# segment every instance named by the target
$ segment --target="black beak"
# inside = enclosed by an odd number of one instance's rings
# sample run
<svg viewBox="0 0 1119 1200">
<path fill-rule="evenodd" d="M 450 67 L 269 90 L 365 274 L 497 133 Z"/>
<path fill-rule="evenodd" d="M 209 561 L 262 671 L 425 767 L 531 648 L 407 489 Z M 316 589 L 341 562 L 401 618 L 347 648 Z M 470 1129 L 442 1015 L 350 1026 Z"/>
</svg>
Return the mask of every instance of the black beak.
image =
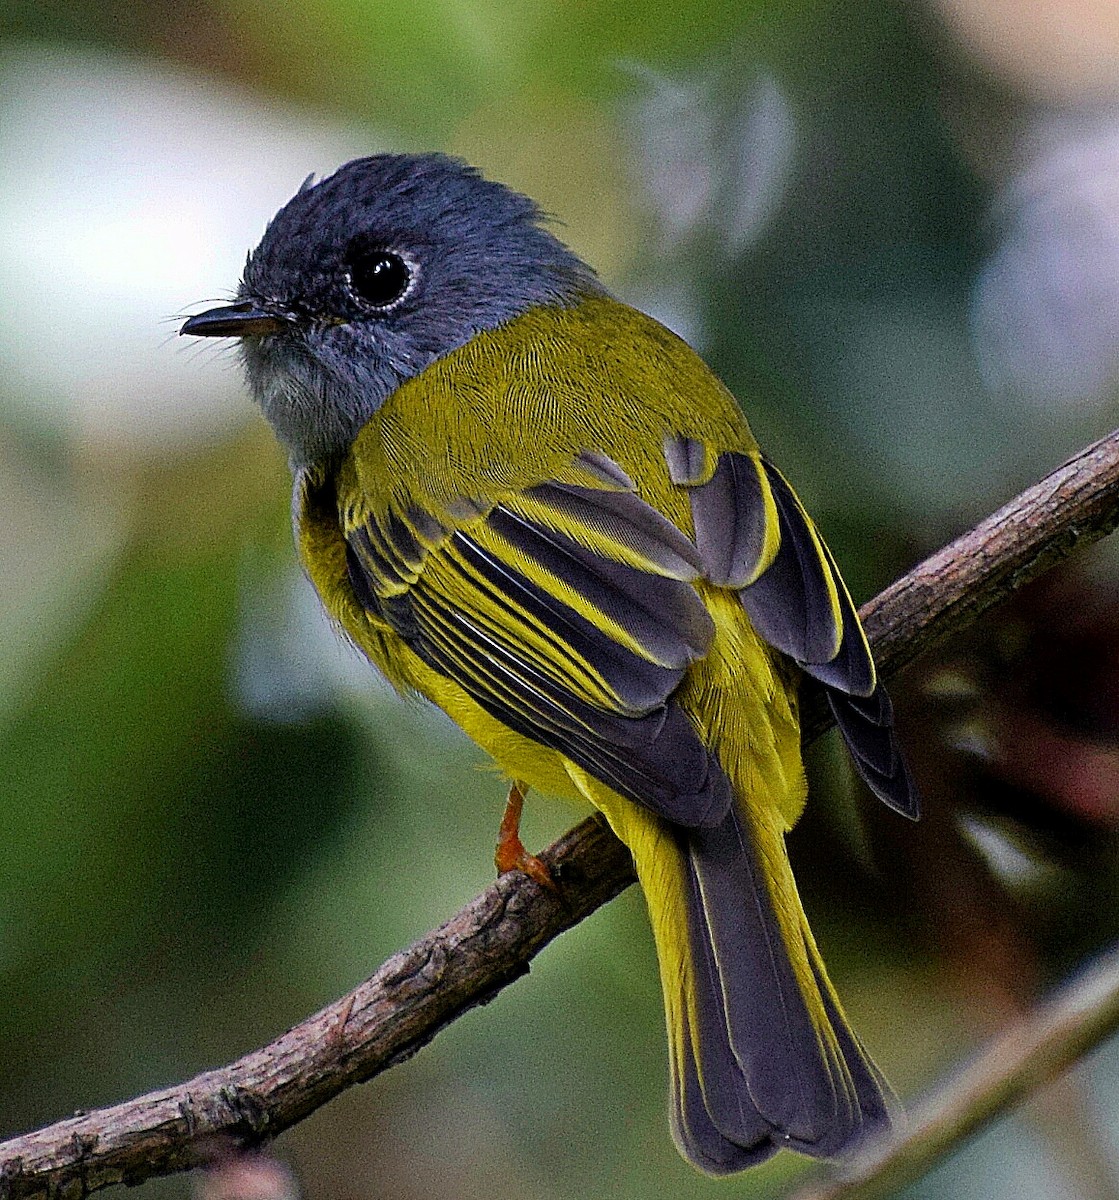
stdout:
<svg viewBox="0 0 1119 1200">
<path fill-rule="evenodd" d="M 251 302 L 240 302 L 208 310 L 189 318 L 180 329 L 180 335 L 223 337 L 259 336 L 291 328 L 293 323 L 290 318 L 264 309 Z"/>
</svg>

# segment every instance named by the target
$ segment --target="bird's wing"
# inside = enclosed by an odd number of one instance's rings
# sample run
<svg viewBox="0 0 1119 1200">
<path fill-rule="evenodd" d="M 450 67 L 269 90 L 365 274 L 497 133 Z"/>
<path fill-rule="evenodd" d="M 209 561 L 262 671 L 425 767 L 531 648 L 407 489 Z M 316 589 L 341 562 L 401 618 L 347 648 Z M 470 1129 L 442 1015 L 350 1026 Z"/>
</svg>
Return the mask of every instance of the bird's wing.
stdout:
<svg viewBox="0 0 1119 1200">
<path fill-rule="evenodd" d="M 711 617 L 693 584 L 699 578 L 736 592 L 759 636 L 822 682 L 861 777 L 885 803 L 913 817 L 917 799 L 894 735 L 888 697 L 878 683 L 861 624 L 830 553 L 788 483 L 759 453 L 733 451 L 716 454 L 685 437 L 666 442 L 665 457 L 670 481 L 689 490 L 695 541 L 643 499 L 620 466 L 596 452 L 582 454 L 565 477 L 522 489 L 497 504 L 462 496 L 436 515 L 418 508 L 374 513 L 355 495 L 340 503 L 351 587 L 363 608 L 385 621 L 428 666 L 456 682 L 487 712 L 518 733 L 559 751 L 617 791 L 681 825 L 700 826 L 720 820 L 731 803 L 731 788 L 721 768 L 673 697 L 688 665 L 704 656 L 715 633 Z"/>
<path fill-rule="evenodd" d="M 919 800 L 894 736 L 892 707 L 885 689 L 878 684 L 873 660 L 857 612 L 827 547 L 786 479 L 762 455 L 734 452 L 720 454 L 712 471 L 689 439 L 678 439 L 665 448 L 674 479 L 689 489 L 695 534 L 705 574 L 712 582 L 736 589 L 754 628 L 767 642 L 794 660 L 805 672 L 823 684 L 838 725 L 861 777 L 885 804 L 910 817 L 918 816 Z"/>
<path fill-rule="evenodd" d="M 463 688 L 483 709 L 515 731 L 556 750 L 622 794 L 686 827 L 713 824 L 724 817 L 733 799 L 729 781 L 673 695 L 689 664 L 705 655 L 715 634 L 712 619 L 692 583 L 703 573 L 697 546 L 637 493 L 621 469 L 597 455 L 584 455 L 581 482 L 544 481 L 491 504 L 463 497 L 436 515 L 418 509 L 372 514 L 355 498 L 339 497 L 351 587 L 366 611 L 386 622 L 422 661 Z"/>
</svg>

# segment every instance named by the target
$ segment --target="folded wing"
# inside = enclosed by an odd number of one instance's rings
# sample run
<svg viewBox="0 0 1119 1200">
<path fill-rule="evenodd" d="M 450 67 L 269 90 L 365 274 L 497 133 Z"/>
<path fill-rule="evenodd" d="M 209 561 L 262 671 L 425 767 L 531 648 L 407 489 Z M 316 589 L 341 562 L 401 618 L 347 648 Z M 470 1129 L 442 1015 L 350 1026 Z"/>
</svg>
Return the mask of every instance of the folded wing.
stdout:
<svg viewBox="0 0 1119 1200">
<path fill-rule="evenodd" d="M 692 584 L 702 571 L 697 548 L 678 528 L 638 497 L 621 468 L 606 472 L 601 455 L 594 455 L 584 483 L 548 481 L 494 505 L 466 498 L 439 515 L 414 510 L 375 517 L 353 502 L 341 506 L 350 516 L 344 531 L 351 584 L 362 605 L 385 620 L 426 664 L 459 684 L 484 710 L 517 732 L 558 751 L 620 793 L 678 824 L 694 828 L 719 822 L 730 808 L 732 792 L 724 772 L 672 696 L 690 663 L 705 655 L 715 633 L 711 618 Z"/>
<path fill-rule="evenodd" d="M 889 697 L 878 683 L 871 654 L 852 601 L 830 553 L 791 487 L 763 456 L 732 452 L 721 454 L 709 475 L 690 484 L 693 521 L 706 575 L 713 580 L 738 589 L 743 606 L 759 634 L 824 685 L 828 700 L 860 776 L 883 803 L 914 819 L 919 813 L 919 800 L 894 735 Z M 684 458 L 680 451 L 666 448 L 668 462 Z"/>
</svg>

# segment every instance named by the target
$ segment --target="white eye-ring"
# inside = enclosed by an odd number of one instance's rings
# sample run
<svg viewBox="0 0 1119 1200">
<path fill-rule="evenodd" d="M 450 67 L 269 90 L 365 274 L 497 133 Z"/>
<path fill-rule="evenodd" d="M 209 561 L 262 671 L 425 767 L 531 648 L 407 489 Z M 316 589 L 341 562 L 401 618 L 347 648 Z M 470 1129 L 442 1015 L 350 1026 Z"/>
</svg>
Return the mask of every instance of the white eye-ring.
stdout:
<svg viewBox="0 0 1119 1200">
<path fill-rule="evenodd" d="M 347 284 L 351 293 L 363 306 L 381 312 L 387 312 L 399 305 L 414 287 L 418 266 L 409 256 L 374 244 L 363 243 L 356 238 L 345 255 Z"/>
</svg>

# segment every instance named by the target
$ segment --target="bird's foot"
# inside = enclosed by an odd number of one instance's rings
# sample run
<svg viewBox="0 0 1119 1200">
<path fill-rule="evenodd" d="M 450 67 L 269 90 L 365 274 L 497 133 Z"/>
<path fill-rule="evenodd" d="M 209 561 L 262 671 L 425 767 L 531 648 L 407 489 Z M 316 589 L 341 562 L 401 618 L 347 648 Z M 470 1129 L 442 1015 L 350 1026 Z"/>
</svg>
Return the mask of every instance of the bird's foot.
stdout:
<svg viewBox="0 0 1119 1200">
<path fill-rule="evenodd" d="M 506 808 L 501 822 L 494 860 L 499 876 L 514 870 L 521 871 L 542 886 L 554 891 L 559 889 L 547 865 L 539 858 L 526 850 L 519 836 L 519 826 L 527 787 L 514 782 L 510 787 Z"/>
</svg>

